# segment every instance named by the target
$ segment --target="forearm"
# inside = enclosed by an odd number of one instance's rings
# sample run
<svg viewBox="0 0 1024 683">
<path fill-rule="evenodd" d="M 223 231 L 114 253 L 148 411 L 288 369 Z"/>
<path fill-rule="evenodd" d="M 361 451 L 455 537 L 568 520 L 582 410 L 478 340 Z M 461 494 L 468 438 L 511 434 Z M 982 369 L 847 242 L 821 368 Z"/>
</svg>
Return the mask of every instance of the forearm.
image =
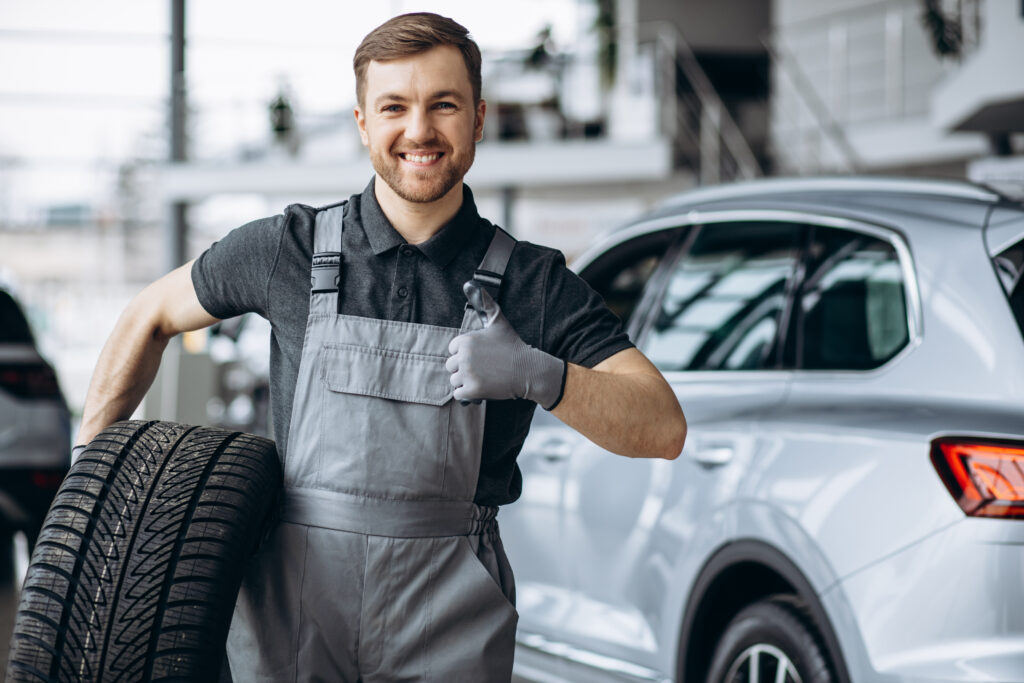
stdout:
<svg viewBox="0 0 1024 683">
<path fill-rule="evenodd" d="M 137 316 L 131 305 L 122 315 L 102 350 L 91 380 L 83 410 L 82 420 L 75 444 L 87 444 L 101 431 L 112 423 L 129 418 L 141 401 L 155 378 L 163 352 L 170 340 L 151 320 Z"/>
<path fill-rule="evenodd" d="M 181 332 L 199 329 L 218 321 L 200 305 L 191 280 L 191 261 L 148 286 L 134 298 L 122 314 L 101 353 L 91 381 L 83 411 L 83 418 L 75 444 L 87 444 L 98 433 L 114 422 L 129 418 L 141 401 L 155 378 L 162 354 L 170 339 Z"/>
<path fill-rule="evenodd" d="M 629 457 L 651 457 L 673 459 L 680 454 L 686 435 L 686 422 L 678 401 L 668 384 L 659 374 L 646 372 L 624 373 L 605 372 L 569 364 L 564 396 L 551 413 L 606 450 Z"/>
</svg>

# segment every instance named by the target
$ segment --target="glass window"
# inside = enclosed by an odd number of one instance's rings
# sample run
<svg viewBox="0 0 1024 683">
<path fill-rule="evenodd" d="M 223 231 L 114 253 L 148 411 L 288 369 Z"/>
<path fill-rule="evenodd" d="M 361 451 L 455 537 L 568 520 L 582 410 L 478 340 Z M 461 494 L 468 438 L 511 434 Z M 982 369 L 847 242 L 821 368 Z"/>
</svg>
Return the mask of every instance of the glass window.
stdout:
<svg viewBox="0 0 1024 683">
<path fill-rule="evenodd" d="M 647 283 L 668 249 L 675 241 L 679 233 L 677 229 L 670 229 L 644 235 L 618 245 L 594 261 L 580 275 L 602 296 L 606 304 L 627 326 L 638 304 Z"/>
<path fill-rule="evenodd" d="M 883 365 L 908 343 L 909 335 L 903 275 L 895 248 L 885 240 L 846 230 L 816 227 L 808 248 L 808 266 L 798 299 L 796 321 L 799 331 L 796 337 L 796 353 L 801 359 L 799 366 L 808 369 L 866 370 Z"/>
<path fill-rule="evenodd" d="M 4 291 L 0 291 L 0 343 L 32 344 L 33 340 L 27 322 L 20 309 L 10 295 Z"/>
<path fill-rule="evenodd" d="M 1023 240 L 1005 249 L 993 258 L 993 262 L 1019 327 L 1024 334 L 1024 283 L 1024 244 Z"/>
<path fill-rule="evenodd" d="M 785 307 L 787 287 L 795 268 L 799 252 L 799 227 L 791 224 L 767 222 L 746 222 L 702 225 L 691 247 L 671 273 L 655 318 L 643 341 L 642 350 L 661 371 L 700 370 L 752 370 L 774 366 L 780 321 Z"/>
</svg>

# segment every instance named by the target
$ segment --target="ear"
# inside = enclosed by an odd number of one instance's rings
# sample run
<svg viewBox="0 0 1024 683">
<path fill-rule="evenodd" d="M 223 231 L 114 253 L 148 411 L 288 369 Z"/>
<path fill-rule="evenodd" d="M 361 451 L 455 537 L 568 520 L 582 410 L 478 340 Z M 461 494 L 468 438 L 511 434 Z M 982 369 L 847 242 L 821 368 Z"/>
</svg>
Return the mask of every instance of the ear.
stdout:
<svg viewBox="0 0 1024 683">
<path fill-rule="evenodd" d="M 368 135 L 366 129 L 366 121 L 362 109 L 358 106 L 356 106 L 353 111 L 362 144 L 367 147 L 369 146 Z"/>
<path fill-rule="evenodd" d="M 479 142 L 482 140 L 483 136 L 484 123 L 486 111 L 486 101 L 482 99 L 477 103 L 476 112 L 475 127 L 474 138 L 475 142 Z"/>
</svg>

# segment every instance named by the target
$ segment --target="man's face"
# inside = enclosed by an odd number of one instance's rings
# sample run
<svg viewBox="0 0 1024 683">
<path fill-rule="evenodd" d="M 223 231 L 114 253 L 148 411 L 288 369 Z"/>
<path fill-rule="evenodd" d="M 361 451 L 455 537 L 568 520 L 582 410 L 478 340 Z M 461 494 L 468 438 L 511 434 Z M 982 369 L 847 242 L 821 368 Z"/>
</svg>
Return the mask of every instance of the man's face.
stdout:
<svg viewBox="0 0 1024 683">
<path fill-rule="evenodd" d="M 371 61 L 367 68 L 364 100 L 354 111 L 363 144 L 369 148 L 371 160 L 376 173 L 396 195 L 409 202 L 427 203 L 439 200 L 458 186 L 474 160 L 475 144 L 482 136 L 485 102 L 474 102 L 468 72 L 459 49 L 451 46 L 438 46 L 416 56 L 383 62 Z"/>
</svg>

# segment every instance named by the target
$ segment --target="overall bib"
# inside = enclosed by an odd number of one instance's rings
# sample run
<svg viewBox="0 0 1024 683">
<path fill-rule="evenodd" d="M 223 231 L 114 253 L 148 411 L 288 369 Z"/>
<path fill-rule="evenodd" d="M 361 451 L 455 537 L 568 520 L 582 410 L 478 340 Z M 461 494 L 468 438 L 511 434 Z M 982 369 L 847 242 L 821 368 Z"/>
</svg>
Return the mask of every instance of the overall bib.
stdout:
<svg viewBox="0 0 1024 683">
<path fill-rule="evenodd" d="M 449 343 L 456 335 L 482 327 L 477 314 L 468 307 L 460 329 L 338 314 L 342 225 L 346 204 L 316 213 L 310 306 L 295 394 L 284 473 L 285 485 L 282 519 L 253 560 L 240 592 L 228 641 L 228 656 L 234 681 L 337 681 L 373 683 L 387 681 L 510 681 L 516 623 L 513 578 L 497 531 L 496 508 L 473 503 L 479 473 L 486 404 L 463 405 L 453 399 L 446 363 Z M 499 229 L 475 277 L 496 293 L 515 240 Z"/>
</svg>

